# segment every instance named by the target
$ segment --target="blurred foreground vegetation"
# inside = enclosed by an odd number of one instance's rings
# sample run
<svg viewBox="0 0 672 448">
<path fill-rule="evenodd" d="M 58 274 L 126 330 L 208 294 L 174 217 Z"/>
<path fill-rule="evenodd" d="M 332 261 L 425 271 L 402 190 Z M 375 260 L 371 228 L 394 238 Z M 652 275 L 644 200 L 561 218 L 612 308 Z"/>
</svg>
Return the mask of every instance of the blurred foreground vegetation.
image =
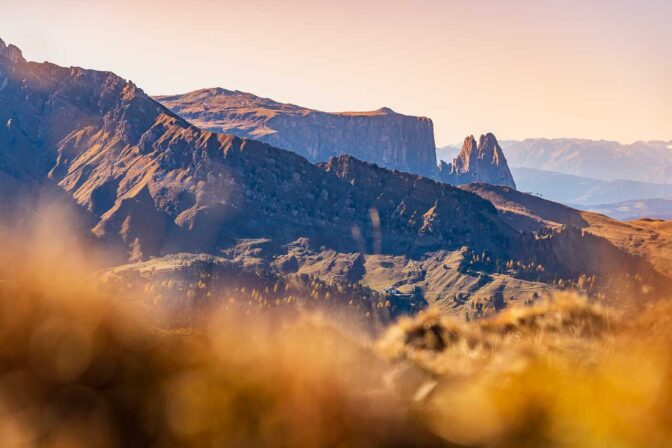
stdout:
<svg viewBox="0 0 672 448">
<path fill-rule="evenodd" d="M 91 285 L 83 256 L 42 245 L 21 247 L 6 241 L 0 260 L 0 440 L 3 446 L 42 447 L 247 447 L 584 446 L 617 447 L 672 446 L 672 352 L 672 305 L 663 299 L 624 315 L 568 292 L 525 306 L 508 309 L 494 317 L 468 322 L 442 316 L 431 310 L 401 320 L 373 338 L 359 327 L 354 316 L 334 318 L 317 310 L 289 315 L 223 307 L 188 328 L 161 329 L 155 325 L 151 309 Z"/>
</svg>

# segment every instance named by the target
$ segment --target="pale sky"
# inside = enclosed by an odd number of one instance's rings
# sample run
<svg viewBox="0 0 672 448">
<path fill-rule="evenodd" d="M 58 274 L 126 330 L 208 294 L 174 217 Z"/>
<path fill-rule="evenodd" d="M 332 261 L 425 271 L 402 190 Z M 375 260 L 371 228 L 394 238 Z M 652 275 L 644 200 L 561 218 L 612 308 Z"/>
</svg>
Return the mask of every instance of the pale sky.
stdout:
<svg viewBox="0 0 672 448">
<path fill-rule="evenodd" d="M 169 94 L 216 86 L 247 91 L 278 100 L 327 111 L 373 110 L 386 105 L 401 113 L 428 116 L 434 120 L 437 145 L 460 142 L 466 135 L 492 131 L 501 139 L 520 139 L 528 137 L 575 137 L 612 139 L 627 143 L 637 140 L 672 139 L 672 0 L 628 1 L 565 1 L 315 0 L 284 1 L 244 0 L 0 0 L 0 38 L 21 47 L 27 59 L 113 71 L 139 85 L 150 94 Z"/>
</svg>

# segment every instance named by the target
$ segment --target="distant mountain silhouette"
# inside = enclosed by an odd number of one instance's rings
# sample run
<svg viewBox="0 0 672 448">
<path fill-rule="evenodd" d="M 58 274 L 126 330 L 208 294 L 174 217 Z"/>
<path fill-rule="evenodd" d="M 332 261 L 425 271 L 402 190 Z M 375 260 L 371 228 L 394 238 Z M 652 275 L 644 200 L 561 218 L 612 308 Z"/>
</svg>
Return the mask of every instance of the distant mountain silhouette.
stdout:
<svg viewBox="0 0 672 448">
<path fill-rule="evenodd" d="M 596 204 L 584 207 L 587 210 L 607 215 L 616 219 L 627 221 L 645 218 L 668 220 L 672 220 L 672 199 L 650 198 L 648 199 L 640 199 L 621 201 L 613 203 L 601 204 Z"/>
<path fill-rule="evenodd" d="M 641 141 L 626 145 L 613 141 L 560 138 L 562 139 L 528 139 L 521 141 L 502 141 L 501 145 L 511 166 L 537 169 L 609 181 L 622 180 L 631 180 L 655 183 L 672 183 L 672 142 L 656 141 Z"/>
<path fill-rule="evenodd" d="M 597 179 L 528 168 L 512 168 L 513 175 L 520 190 L 541 195 L 549 200 L 582 206 L 618 202 L 626 200 L 633 200 L 663 198 L 672 198 L 672 184 L 660 184 L 628 180 L 603 181 Z"/>
</svg>

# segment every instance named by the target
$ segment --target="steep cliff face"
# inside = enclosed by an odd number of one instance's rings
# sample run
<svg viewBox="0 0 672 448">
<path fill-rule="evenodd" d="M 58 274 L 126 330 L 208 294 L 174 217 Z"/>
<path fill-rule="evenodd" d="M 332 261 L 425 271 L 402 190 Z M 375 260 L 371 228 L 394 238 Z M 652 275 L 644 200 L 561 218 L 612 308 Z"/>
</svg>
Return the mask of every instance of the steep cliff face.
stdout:
<svg viewBox="0 0 672 448">
<path fill-rule="evenodd" d="M 439 167 L 439 178 L 444 182 L 454 185 L 461 185 L 475 182 L 479 182 L 516 188 L 513 178 L 502 150 L 493 134 L 489 133 L 480 137 L 478 144 L 473 136 L 467 137 L 458 156 L 449 164 L 442 161 Z"/>
<path fill-rule="evenodd" d="M 435 147 L 432 121 L 427 118 L 402 115 L 386 107 L 370 112 L 326 113 L 288 104 L 283 104 L 247 93 L 222 89 L 205 89 L 181 95 L 156 97 L 156 99 L 174 112 L 201 128 L 220 133 L 227 133 L 264 142 L 276 147 L 296 152 L 312 162 L 323 162 L 334 156 L 345 154 L 389 168 L 435 178 L 437 173 Z"/>
</svg>

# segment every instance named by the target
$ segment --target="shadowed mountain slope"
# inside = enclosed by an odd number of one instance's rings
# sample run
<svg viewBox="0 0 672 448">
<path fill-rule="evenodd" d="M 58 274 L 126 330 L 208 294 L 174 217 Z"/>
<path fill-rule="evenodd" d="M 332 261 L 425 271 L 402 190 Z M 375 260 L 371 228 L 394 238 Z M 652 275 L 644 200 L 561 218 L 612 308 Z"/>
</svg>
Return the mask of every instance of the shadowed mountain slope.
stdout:
<svg viewBox="0 0 672 448">
<path fill-rule="evenodd" d="M 338 250 L 356 250 L 360 240 L 370 241 L 374 230 L 370 211 L 375 208 L 379 216 L 375 231 L 381 235 L 381 250 L 402 253 L 469 244 L 493 251 L 505 251 L 513 231 L 500 221 L 493 206 L 470 193 L 414 175 L 393 173 L 345 155 L 318 167 L 292 152 L 279 150 L 259 142 L 200 130 L 160 105 L 133 84 L 111 73 L 27 62 L 20 57 L 0 55 L 0 66 L 4 88 L 0 91 L 3 151 L 4 165 L 34 183 L 54 182 L 97 218 L 95 235 L 128 247 L 134 259 L 182 250 L 213 252 L 241 238 L 271 237 L 285 244 L 304 235 Z"/>
<path fill-rule="evenodd" d="M 473 184 L 461 187 L 476 194 L 493 203 L 512 226 L 521 231 L 538 231 L 545 227 L 573 226 L 605 239 L 626 252 L 647 259 L 656 270 L 668 278 L 667 283 L 672 280 L 672 235 L 670 222 L 652 219 L 642 219 L 626 222 L 618 221 L 601 214 L 578 210 L 531 195 L 515 191 L 508 188 L 481 184 Z"/>
</svg>

